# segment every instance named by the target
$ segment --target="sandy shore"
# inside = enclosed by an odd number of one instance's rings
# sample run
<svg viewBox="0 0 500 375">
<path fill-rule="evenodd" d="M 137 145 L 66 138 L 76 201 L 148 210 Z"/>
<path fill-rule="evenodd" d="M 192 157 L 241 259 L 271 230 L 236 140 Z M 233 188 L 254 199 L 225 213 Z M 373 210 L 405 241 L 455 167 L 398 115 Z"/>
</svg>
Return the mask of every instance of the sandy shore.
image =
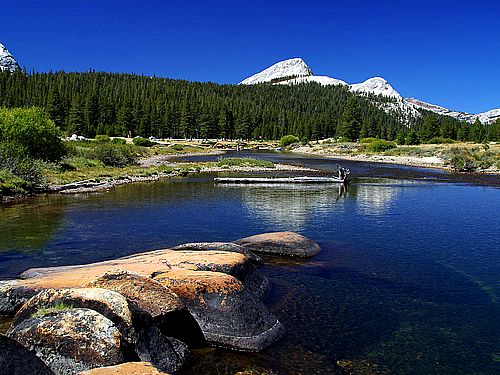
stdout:
<svg viewBox="0 0 500 375">
<path fill-rule="evenodd" d="M 398 156 L 393 156 L 373 154 L 358 154 L 354 155 L 333 153 L 329 150 L 325 149 L 316 149 L 308 147 L 300 147 L 291 151 L 294 153 L 318 156 L 335 159 L 346 160 L 369 162 L 399 164 L 417 167 L 432 168 L 447 169 L 445 165 L 444 159 L 435 156 L 429 157 Z"/>
</svg>

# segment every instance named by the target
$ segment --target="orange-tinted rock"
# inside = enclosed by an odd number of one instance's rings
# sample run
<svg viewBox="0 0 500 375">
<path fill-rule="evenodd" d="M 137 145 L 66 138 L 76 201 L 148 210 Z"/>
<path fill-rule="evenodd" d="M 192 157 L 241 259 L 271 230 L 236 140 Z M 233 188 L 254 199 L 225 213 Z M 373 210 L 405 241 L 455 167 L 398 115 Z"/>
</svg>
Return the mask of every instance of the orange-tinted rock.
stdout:
<svg viewBox="0 0 500 375">
<path fill-rule="evenodd" d="M 259 234 L 234 241 L 248 251 L 276 255 L 280 255 L 302 257 L 311 257 L 319 253 L 320 249 L 319 245 L 315 242 L 297 233 L 291 232 L 276 232 L 272 233 Z"/>
<path fill-rule="evenodd" d="M 147 362 L 129 362 L 122 364 L 113 366 L 98 368 L 82 372 L 78 375 L 167 375 L 166 373 L 160 372 L 151 364 Z"/>
<path fill-rule="evenodd" d="M 240 350 L 257 351 L 266 347 L 278 339 L 283 334 L 283 328 L 280 322 L 274 317 L 254 294 L 249 292 L 241 282 L 232 276 L 224 273 L 208 271 L 195 271 L 183 269 L 179 269 L 154 276 L 156 280 L 173 290 L 183 301 L 197 321 L 206 339 L 211 342 Z"/>
<path fill-rule="evenodd" d="M 98 277 L 86 285 L 88 288 L 101 288 L 111 290 L 119 293 L 125 297 L 130 302 L 149 314 L 154 318 L 176 311 L 184 309 L 184 305 L 176 294 L 164 286 L 148 277 L 122 270 L 111 270 Z"/>
</svg>

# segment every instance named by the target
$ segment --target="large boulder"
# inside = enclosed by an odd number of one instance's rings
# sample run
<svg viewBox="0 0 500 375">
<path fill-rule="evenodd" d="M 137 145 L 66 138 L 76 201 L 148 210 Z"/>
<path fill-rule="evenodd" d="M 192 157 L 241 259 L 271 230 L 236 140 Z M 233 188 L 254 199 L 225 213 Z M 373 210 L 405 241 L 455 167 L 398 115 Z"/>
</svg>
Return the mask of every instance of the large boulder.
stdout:
<svg viewBox="0 0 500 375">
<path fill-rule="evenodd" d="M 0 334 L 0 375 L 54 375 L 53 371 L 38 357 L 34 353 L 30 351 L 15 340 L 4 335 Z"/>
<path fill-rule="evenodd" d="M 16 280 L 7 280 L 5 281 L 0 281 L 0 315 L 11 315 L 15 313 L 24 303 L 34 295 L 38 293 L 38 289 L 24 286 L 20 281 Z"/>
<path fill-rule="evenodd" d="M 46 289 L 81 288 L 86 286 L 102 275 L 111 270 L 121 269 L 145 277 L 150 277 L 176 269 L 203 270 L 228 273 L 242 281 L 249 290 L 261 297 L 266 294 L 270 286 L 269 281 L 255 267 L 244 254 L 222 251 L 179 251 L 166 249 L 147 252 L 112 260 L 83 265 L 42 268 L 30 269 L 22 273 L 22 280 L 9 281 L 0 286 L 0 306 L 4 306 L 5 312 L 13 313 L 21 304 L 39 291 Z"/>
<path fill-rule="evenodd" d="M 103 288 L 117 292 L 124 296 L 127 300 L 138 308 L 146 312 L 154 318 L 185 309 L 185 306 L 178 296 L 169 289 L 148 277 L 144 277 L 139 274 L 124 270 L 111 270 L 96 278 L 86 285 L 86 287 L 93 288 Z"/>
<path fill-rule="evenodd" d="M 123 337 L 130 343 L 134 343 L 136 340 L 134 329 L 132 323 L 132 315 L 129 309 L 127 300 L 120 294 L 111 290 L 91 288 L 72 288 L 58 290 L 52 289 L 48 289 L 39 293 L 26 302 L 16 314 L 11 325 L 16 326 L 23 321 L 29 318 L 40 309 L 56 309 L 60 306 L 68 306 L 74 308 L 87 308 L 97 312 L 111 320 L 118 328 Z"/>
<path fill-rule="evenodd" d="M 195 243 L 190 243 L 182 244 L 172 248 L 174 250 L 180 250 L 203 251 L 223 251 L 241 253 L 245 255 L 248 259 L 254 263 L 259 264 L 263 263 L 262 259 L 257 255 L 247 250 L 240 245 L 230 242 L 197 242 Z"/>
<path fill-rule="evenodd" d="M 283 326 L 267 309 L 257 297 L 246 289 L 242 282 L 230 275 L 218 272 L 206 271 L 196 271 L 184 269 L 178 269 L 155 276 L 155 279 L 175 292 L 183 301 L 197 321 L 206 339 L 213 343 L 240 350 L 249 351 L 258 351 L 263 349 L 280 338 L 283 332 Z"/>
<path fill-rule="evenodd" d="M 77 308 L 78 309 L 49 310 L 37 314 L 23 321 L 9 330 L 8 336 L 16 340 L 30 350 L 35 352 L 56 374 L 75 374 L 82 371 L 97 367 L 107 366 L 122 363 L 124 359 L 121 348 L 122 337 L 118 329 L 112 321 L 97 312 L 89 309 Z"/>
<path fill-rule="evenodd" d="M 135 326 L 157 325 L 163 334 L 169 337 L 175 338 L 192 346 L 198 346 L 204 341 L 202 332 L 194 318 L 179 297 L 168 288 L 156 281 L 132 272 L 121 270 L 111 270 L 98 277 L 87 285 L 88 287 L 103 288 L 118 292 L 126 298 L 134 309 L 134 315 L 139 315 L 135 320 Z M 153 318 L 153 323 L 149 322 L 149 317 Z"/>
<path fill-rule="evenodd" d="M 145 362 L 129 362 L 122 364 L 113 366 L 103 367 L 82 372 L 78 375 L 167 375 L 166 373 L 160 372 L 150 363 Z"/>
<path fill-rule="evenodd" d="M 319 245 L 310 239 L 297 233 L 291 232 L 276 232 L 270 233 L 259 234 L 234 241 L 245 249 L 252 252 L 263 253 L 282 256 L 302 257 L 306 258 L 311 257 L 319 253 L 320 249 Z"/>
</svg>

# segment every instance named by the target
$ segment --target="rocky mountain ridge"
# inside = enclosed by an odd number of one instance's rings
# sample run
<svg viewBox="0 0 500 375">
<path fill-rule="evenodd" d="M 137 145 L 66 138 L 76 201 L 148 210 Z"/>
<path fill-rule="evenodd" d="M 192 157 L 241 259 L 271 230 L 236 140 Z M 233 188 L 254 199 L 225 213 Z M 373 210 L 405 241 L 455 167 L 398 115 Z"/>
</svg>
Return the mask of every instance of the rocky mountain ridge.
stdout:
<svg viewBox="0 0 500 375">
<path fill-rule="evenodd" d="M 339 85 L 346 86 L 352 92 L 362 95 L 370 95 L 381 96 L 391 99 L 388 101 L 381 101 L 376 104 L 387 112 L 396 111 L 400 112 L 407 118 L 420 116 L 422 110 L 430 111 L 442 115 L 450 116 L 462 121 L 466 121 L 472 123 L 478 119 L 484 124 L 489 124 L 500 118 L 500 108 L 476 114 L 472 114 L 465 112 L 455 111 L 436 105 L 424 102 L 414 98 L 406 98 L 400 95 L 398 91 L 394 89 L 388 81 L 381 77 L 376 77 L 370 78 L 363 82 L 351 84 L 339 79 L 326 76 L 318 76 L 314 75 L 311 68 L 300 58 L 294 58 L 279 62 L 264 70 L 244 80 L 239 83 L 248 85 L 269 82 L 275 84 L 286 84 L 290 85 L 311 82 L 316 82 L 322 85 Z"/>
<path fill-rule="evenodd" d="M 13 56 L 7 49 L 4 45 L 0 43 L 0 70 L 2 71 L 6 70 L 11 71 L 13 71 L 20 68 L 17 62 Z"/>
</svg>

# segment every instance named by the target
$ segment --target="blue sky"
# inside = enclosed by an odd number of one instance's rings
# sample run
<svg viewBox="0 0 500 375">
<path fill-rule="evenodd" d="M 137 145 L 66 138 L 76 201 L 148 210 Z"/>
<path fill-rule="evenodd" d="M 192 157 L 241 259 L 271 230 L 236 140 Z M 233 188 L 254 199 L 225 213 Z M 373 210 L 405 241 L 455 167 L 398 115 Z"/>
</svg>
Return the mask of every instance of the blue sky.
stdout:
<svg viewBox="0 0 500 375">
<path fill-rule="evenodd" d="M 2 1 L 0 12 L 0 40 L 14 55 L 21 65 L 36 71 L 62 70 L 71 71 L 85 71 L 91 68 L 99 71 L 130 72 L 191 80 L 236 83 L 278 61 L 293 57 L 302 57 L 317 75 L 327 75 L 353 83 L 375 76 L 383 76 L 404 96 L 411 96 L 452 109 L 477 112 L 500 107 L 500 2 L 492 1 L 377 1 L 237 1 L 134 1 L 122 0 L 52 1 Z"/>
</svg>

